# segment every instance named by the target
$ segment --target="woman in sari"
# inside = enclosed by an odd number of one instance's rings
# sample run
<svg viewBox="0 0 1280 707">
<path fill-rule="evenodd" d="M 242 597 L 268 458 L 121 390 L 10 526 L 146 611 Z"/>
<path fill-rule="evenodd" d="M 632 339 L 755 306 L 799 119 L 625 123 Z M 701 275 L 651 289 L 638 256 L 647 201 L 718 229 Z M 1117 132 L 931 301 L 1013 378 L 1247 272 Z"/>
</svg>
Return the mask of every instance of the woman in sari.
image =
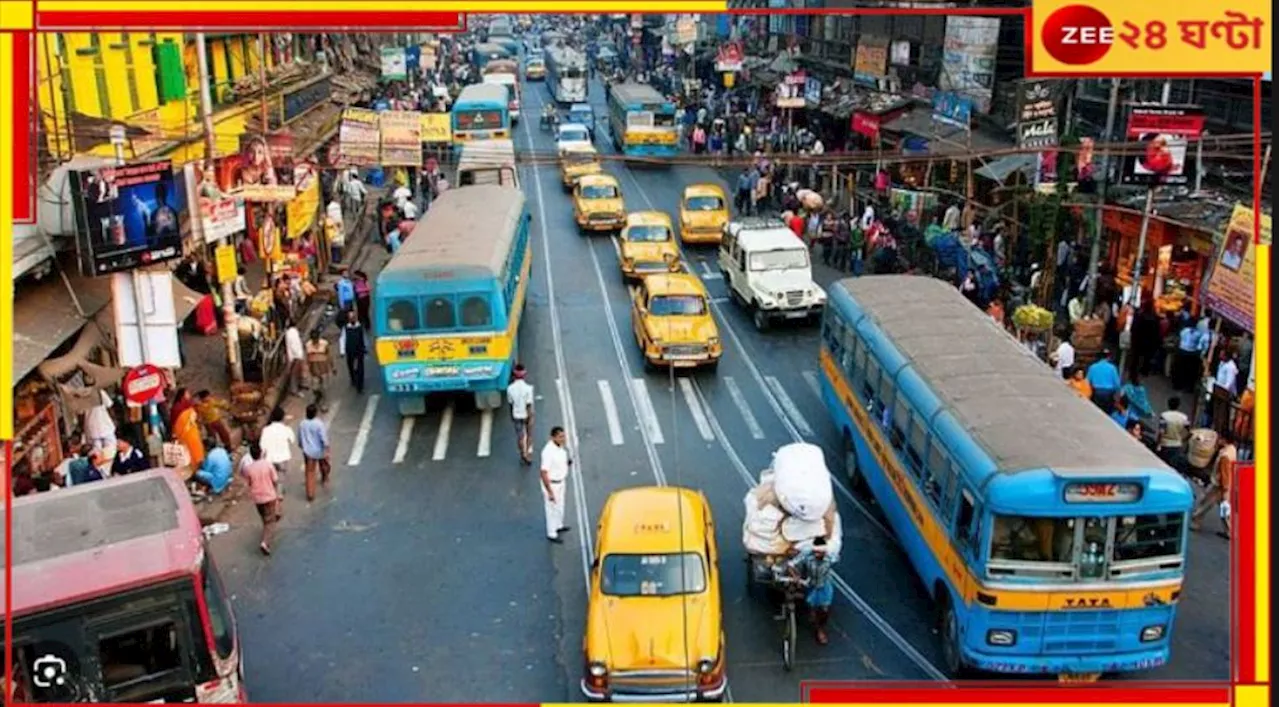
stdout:
<svg viewBox="0 0 1280 707">
<path fill-rule="evenodd" d="M 205 451 L 201 434 L 197 409 L 193 406 L 188 406 L 176 415 L 174 423 L 174 438 L 186 448 L 190 458 L 189 467 L 194 470 L 200 468 L 205 456 Z"/>
</svg>

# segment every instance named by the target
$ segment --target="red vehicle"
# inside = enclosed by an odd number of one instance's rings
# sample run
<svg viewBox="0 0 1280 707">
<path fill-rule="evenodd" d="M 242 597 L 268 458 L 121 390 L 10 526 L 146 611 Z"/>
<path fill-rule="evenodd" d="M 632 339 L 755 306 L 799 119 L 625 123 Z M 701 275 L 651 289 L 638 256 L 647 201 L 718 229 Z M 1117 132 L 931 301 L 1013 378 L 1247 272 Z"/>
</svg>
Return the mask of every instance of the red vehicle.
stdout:
<svg viewBox="0 0 1280 707">
<path fill-rule="evenodd" d="M 155 470 L 15 499 L 12 506 L 12 595 L 8 598 L 13 620 L 13 681 L 5 690 L 13 702 L 242 702 L 246 700 L 235 620 L 229 601 L 206 548 L 202 528 L 185 486 L 171 470 Z"/>
</svg>

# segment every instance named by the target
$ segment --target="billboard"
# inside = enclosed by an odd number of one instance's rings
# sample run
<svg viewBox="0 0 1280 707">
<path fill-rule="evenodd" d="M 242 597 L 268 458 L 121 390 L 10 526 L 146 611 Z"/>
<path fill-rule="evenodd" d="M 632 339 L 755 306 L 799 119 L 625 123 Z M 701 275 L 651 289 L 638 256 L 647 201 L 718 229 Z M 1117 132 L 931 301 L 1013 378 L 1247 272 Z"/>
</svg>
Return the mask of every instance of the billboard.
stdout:
<svg viewBox="0 0 1280 707">
<path fill-rule="evenodd" d="M 382 165 L 420 167 L 422 163 L 422 113 L 406 111 L 387 111 L 379 115 L 380 136 L 381 140 L 380 161 Z"/>
<path fill-rule="evenodd" d="M 1255 276 L 1254 210 L 1250 207 L 1237 203 L 1225 230 L 1225 236 L 1218 250 L 1205 294 L 1205 302 L 1208 307 L 1238 326 L 1251 333 L 1255 331 Z M 1270 216 L 1263 214 L 1260 225 L 1260 241 L 1270 242 L 1272 225 Z"/>
<path fill-rule="evenodd" d="M 1056 83 L 1046 80 L 1023 80 L 1018 84 L 1016 114 L 1018 126 L 1017 133 L 1019 146 L 1026 148 L 1044 148 L 1057 146 L 1059 129 L 1057 104 L 1058 92 Z"/>
<path fill-rule="evenodd" d="M 1199 108 L 1179 106 L 1134 106 L 1131 111 L 1126 131 L 1126 143 L 1140 143 L 1140 153 L 1125 156 L 1121 177 L 1121 183 L 1151 187 L 1163 185 L 1186 185 L 1192 182 L 1195 172 L 1195 158 L 1188 159 L 1189 140 L 1198 139 L 1204 130 L 1205 116 Z"/>
<path fill-rule="evenodd" d="M 951 16 L 947 18 L 941 71 L 938 82 L 938 89 L 965 94 L 972 99 L 973 108 L 983 113 L 990 112 L 1000 25 L 1000 18 Z"/>
<path fill-rule="evenodd" d="M 407 59 L 405 47 L 383 47 L 380 53 L 381 78 L 385 80 L 405 80 L 407 76 Z"/>
<path fill-rule="evenodd" d="M 973 102 L 969 97 L 952 92 L 936 91 L 932 99 L 932 116 L 933 120 L 969 130 L 972 118 Z"/>
<path fill-rule="evenodd" d="M 340 155 L 344 164 L 364 166 L 378 164 L 380 140 L 378 113 L 367 109 L 348 108 L 343 111 L 339 133 Z"/>
<path fill-rule="evenodd" d="M 855 82 L 876 86 L 878 80 L 886 75 L 889 50 L 889 40 L 881 37 L 866 36 L 860 39 L 854 51 L 854 60 L 853 65 Z"/>
<path fill-rule="evenodd" d="M 231 194 L 225 191 L 217 178 L 217 162 L 206 162 L 203 166 L 192 164 L 187 165 L 185 171 L 192 186 L 192 192 L 197 208 L 192 211 L 198 214 L 205 243 L 213 243 L 232 236 L 246 228 L 246 215 L 244 199 L 240 196 Z"/>
<path fill-rule="evenodd" d="M 177 183 L 171 161 L 165 160 L 121 166 L 107 166 L 71 173 L 70 183 L 73 203 L 76 210 L 83 265 L 86 272 L 99 275 L 123 271 L 180 257 L 182 253 L 182 221 L 187 217 L 184 185 Z"/>
</svg>

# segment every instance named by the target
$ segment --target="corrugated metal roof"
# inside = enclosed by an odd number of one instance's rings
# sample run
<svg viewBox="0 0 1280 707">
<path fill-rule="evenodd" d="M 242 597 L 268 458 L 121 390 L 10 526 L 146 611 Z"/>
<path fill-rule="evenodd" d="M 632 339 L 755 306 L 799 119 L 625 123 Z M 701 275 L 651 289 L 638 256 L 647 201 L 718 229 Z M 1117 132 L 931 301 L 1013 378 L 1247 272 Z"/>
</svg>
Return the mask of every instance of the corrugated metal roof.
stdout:
<svg viewBox="0 0 1280 707">
<path fill-rule="evenodd" d="M 494 278 L 499 277 L 508 257 L 519 220 L 524 212 L 526 199 L 523 192 L 507 187 L 491 185 L 478 185 L 448 190 L 433 202 L 408 239 L 378 276 L 378 283 L 421 277 L 425 274 L 452 271 L 459 277 Z"/>
</svg>

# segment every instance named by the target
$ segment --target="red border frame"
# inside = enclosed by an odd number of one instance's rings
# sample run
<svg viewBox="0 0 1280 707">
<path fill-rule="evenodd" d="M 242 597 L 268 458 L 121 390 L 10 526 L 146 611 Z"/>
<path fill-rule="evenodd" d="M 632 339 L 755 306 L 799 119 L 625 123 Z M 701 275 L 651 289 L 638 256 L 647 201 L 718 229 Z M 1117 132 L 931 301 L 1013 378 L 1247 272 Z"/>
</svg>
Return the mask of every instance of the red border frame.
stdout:
<svg viewBox="0 0 1280 707">
<path fill-rule="evenodd" d="M 1035 701 L 1041 703 L 1086 702 L 1109 703 L 1230 703 L 1231 686 L 1217 683 L 1148 682 L 1141 686 L 1121 682 L 1115 686 L 1053 686 L 1049 683 L 933 683 L 818 682 L 802 684 L 802 698 L 816 702 L 947 703 L 963 704 Z M 426 29 L 430 31 L 466 30 L 466 13 L 416 12 L 407 13 L 342 11 L 287 13 L 289 26 L 278 24 L 282 13 L 181 11 L 76 13 L 40 11 L 37 4 L 34 25 L 38 31 L 84 30 L 119 26 L 194 29 L 184 19 L 214 29 L 272 30 L 334 27 L 375 32 Z M 1258 530 L 1254 465 L 1242 465 L 1237 475 L 1232 558 L 1233 635 L 1232 668 L 1234 681 L 1241 684 L 1256 684 L 1256 598 L 1255 535 Z M 33 38 L 33 31 L 13 32 L 14 172 L 31 174 L 34 166 Z M 1027 76 L 1077 77 L 1088 74 L 1035 74 L 1032 63 L 1031 7 L 1025 8 L 838 8 L 832 9 L 756 8 L 726 9 L 726 15 L 967 15 L 1024 18 Z M 32 223 L 36 215 L 31 179 L 14 179 L 11 186 L 15 223 Z M 1261 78 L 1254 75 L 1254 192 L 1255 216 L 1261 196 Z M 12 623 L 9 619 L 10 573 L 6 570 L 5 674 L 8 678 L 12 664 Z M 9 468 L 4 469 L 6 518 L 12 518 Z M 1168 78 L 1167 74 L 1136 72 L 1115 75 L 1124 78 Z M 1243 78 L 1242 74 L 1205 72 L 1195 78 Z M 11 457 L 12 442 L 2 442 L 6 462 Z M 6 568 L 13 550 L 5 543 Z M 596 14 L 583 10 L 556 14 Z M 1261 228 L 1255 219 L 1255 242 Z"/>
</svg>

